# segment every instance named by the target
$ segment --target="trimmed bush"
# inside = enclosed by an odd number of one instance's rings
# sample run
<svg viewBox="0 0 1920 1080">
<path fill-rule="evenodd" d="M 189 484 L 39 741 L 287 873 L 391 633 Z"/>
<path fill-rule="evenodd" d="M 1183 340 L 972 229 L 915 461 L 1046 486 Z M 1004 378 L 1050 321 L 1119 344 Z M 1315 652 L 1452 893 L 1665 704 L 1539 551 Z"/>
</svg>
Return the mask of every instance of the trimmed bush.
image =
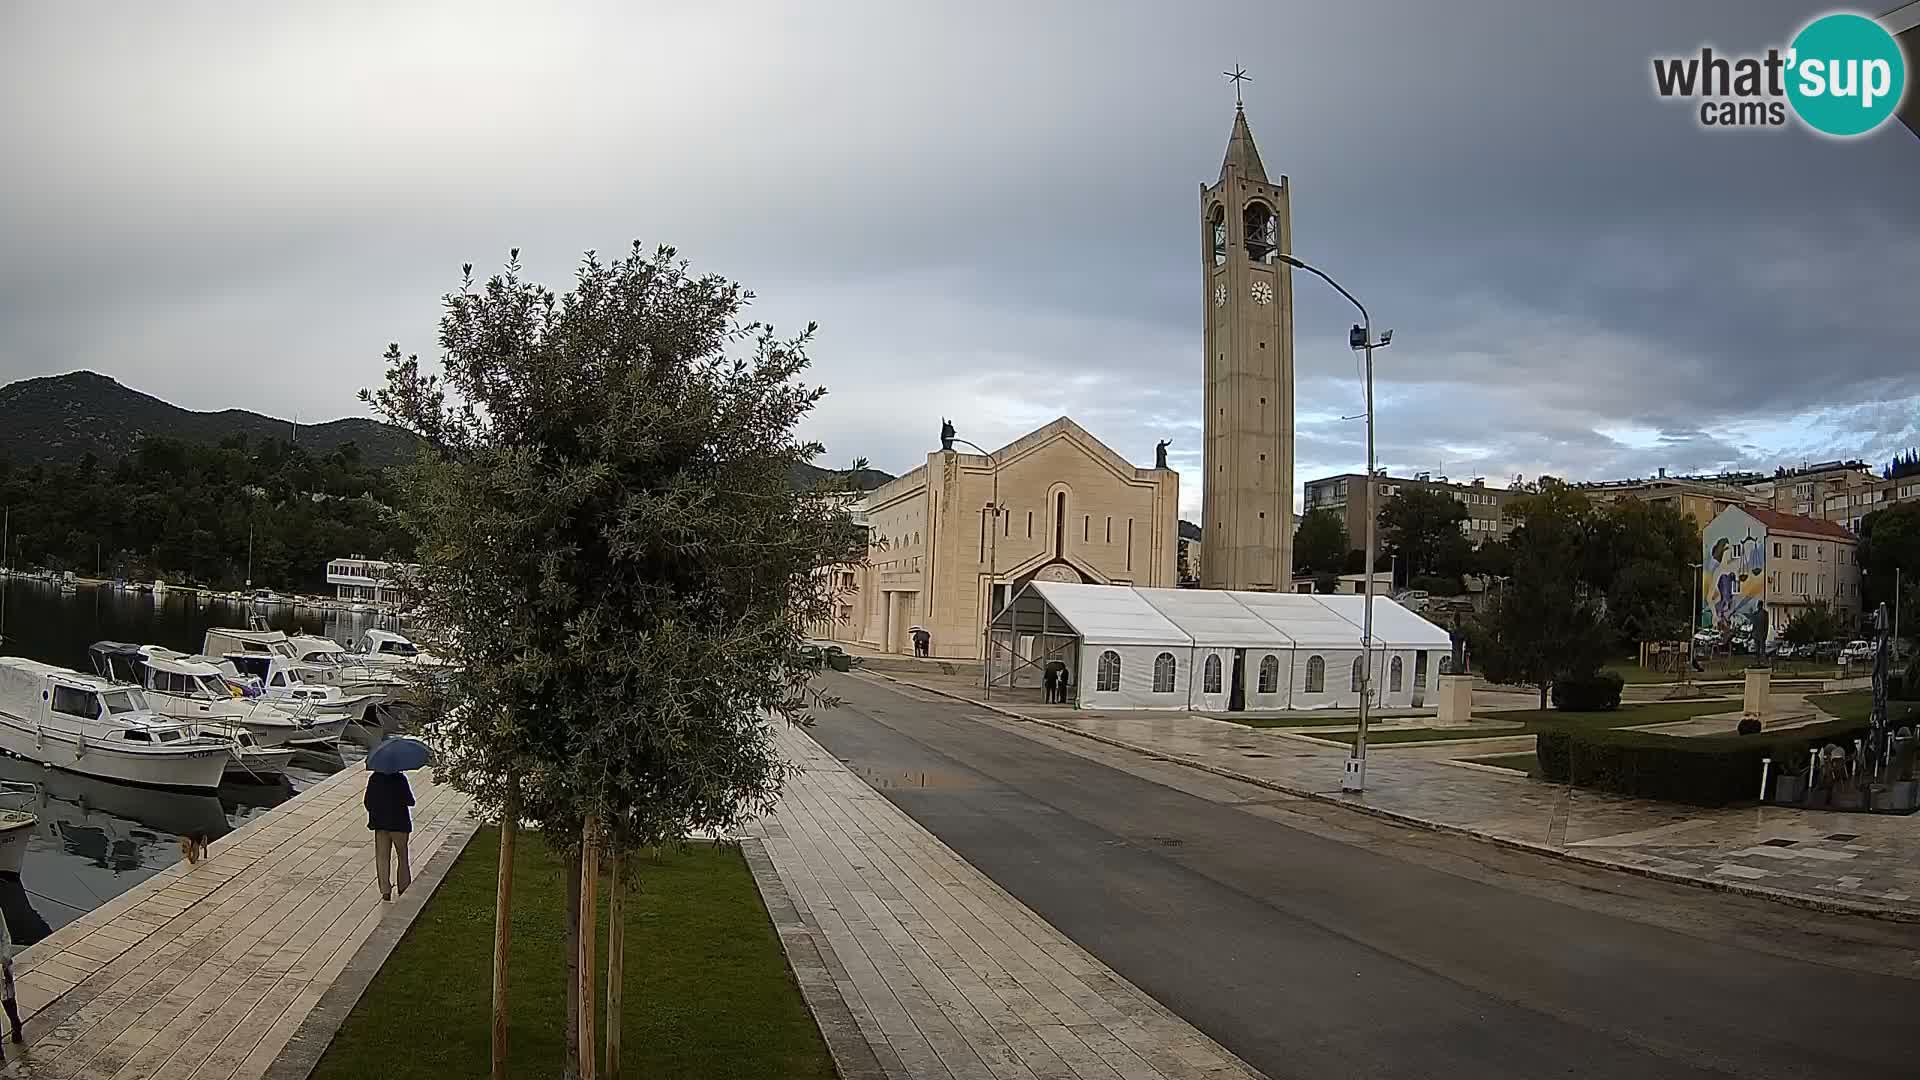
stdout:
<svg viewBox="0 0 1920 1080">
<path fill-rule="evenodd" d="M 1743 736 L 1756 735 L 1762 732 L 1762 722 L 1757 717 L 1742 717 L 1737 726 L 1737 734 Z"/>
<path fill-rule="evenodd" d="M 1625 680 L 1621 675 L 1611 672 L 1599 672 L 1588 676 L 1565 678 L 1554 681 L 1551 690 L 1551 698 L 1554 708 L 1566 711 L 1589 712 L 1614 710 L 1619 706 Z"/>
<path fill-rule="evenodd" d="M 1848 745 L 1865 734 L 1866 728 L 1857 722 L 1835 721 L 1790 730 L 1773 736 L 1728 736 L 1682 737 L 1622 730 L 1558 731 L 1538 733 L 1536 754 L 1542 779 L 1632 796 L 1706 806 L 1752 801 L 1757 799 L 1763 758 L 1773 758 L 1775 775 L 1803 770 L 1810 747 L 1832 743 Z"/>
</svg>

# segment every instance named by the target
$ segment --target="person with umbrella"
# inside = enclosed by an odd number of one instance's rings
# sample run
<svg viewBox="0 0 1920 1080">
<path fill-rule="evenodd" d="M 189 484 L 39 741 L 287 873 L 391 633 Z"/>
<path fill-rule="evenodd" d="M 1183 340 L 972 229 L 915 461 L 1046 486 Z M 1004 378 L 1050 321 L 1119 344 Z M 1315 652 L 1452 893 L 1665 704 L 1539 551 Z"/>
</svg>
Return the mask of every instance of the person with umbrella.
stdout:
<svg viewBox="0 0 1920 1080">
<path fill-rule="evenodd" d="M 376 876 L 383 902 L 392 900 L 389 872 L 389 862 L 394 861 L 399 893 L 403 895 L 412 883 L 408 848 L 411 832 L 410 807 L 416 803 L 404 772 L 425 766 L 429 755 L 425 744 L 414 738 L 398 737 L 381 742 L 366 758 L 370 773 L 364 799 L 375 844 Z"/>
</svg>

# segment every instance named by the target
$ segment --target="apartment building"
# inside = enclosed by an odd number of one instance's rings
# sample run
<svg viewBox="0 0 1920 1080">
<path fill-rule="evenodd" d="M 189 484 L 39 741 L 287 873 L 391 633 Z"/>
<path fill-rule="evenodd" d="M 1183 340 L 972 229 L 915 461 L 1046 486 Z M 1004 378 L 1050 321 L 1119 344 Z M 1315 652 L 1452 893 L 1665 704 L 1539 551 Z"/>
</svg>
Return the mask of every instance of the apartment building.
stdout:
<svg viewBox="0 0 1920 1080">
<path fill-rule="evenodd" d="M 1691 519 L 1703 530 L 1730 506 L 1771 507 L 1768 497 L 1737 486 L 1742 480 L 1757 479 L 1757 474 L 1726 474 L 1714 476 L 1669 476 L 1663 467 L 1654 477 L 1584 483 L 1579 486 L 1594 502 L 1607 503 L 1626 498 L 1633 498 L 1645 503 L 1670 506 Z"/>
<path fill-rule="evenodd" d="M 1483 478 L 1476 478 L 1467 483 L 1453 483 L 1444 475 L 1436 477 L 1424 472 L 1411 477 L 1398 477 L 1381 473 L 1376 476 L 1375 506 L 1377 511 L 1389 499 L 1403 490 L 1416 489 L 1439 492 L 1455 499 L 1467 509 L 1467 518 L 1461 523 L 1462 531 L 1477 545 L 1488 540 L 1503 540 L 1511 530 L 1511 524 L 1504 519 L 1504 508 L 1508 500 L 1519 493 L 1486 486 Z M 1357 548 L 1363 541 L 1365 526 L 1365 474 L 1348 473 L 1308 481 L 1304 487 L 1304 513 L 1326 508 L 1340 515 L 1345 523 L 1351 541 Z"/>
<path fill-rule="evenodd" d="M 1702 532 L 1701 623 L 1721 631 L 1752 626 L 1763 613 L 1769 641 L 1812 603 L 1824 601 L 1848 620 L 1857 619 L 1861 606 L 1861 575 L 1855 536 L 1839 523 L 1753 506 L 1731 506 L 1716 516 Z"/>
</svg>

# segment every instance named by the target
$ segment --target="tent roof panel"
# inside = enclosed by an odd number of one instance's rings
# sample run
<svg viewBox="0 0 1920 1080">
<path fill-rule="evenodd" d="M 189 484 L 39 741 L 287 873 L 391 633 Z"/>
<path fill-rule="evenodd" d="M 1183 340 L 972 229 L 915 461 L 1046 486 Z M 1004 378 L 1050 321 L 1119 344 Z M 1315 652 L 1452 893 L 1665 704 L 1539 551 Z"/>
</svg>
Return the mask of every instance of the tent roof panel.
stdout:
<svg viewBox="0 0 1920 1080">
<path fill-rule="evenodd" d="M 1035 581 L 1030 583 L 995 620 L 997 626 L 1033 630 L 1041 604 L 1087 644 L 1128 644 L 1211 647 L 1359 649 L 1364 609 L 1364 597 L 1213 590 L 1164 589 Z M 1374 639 L 1385 648 L 1442 649 L 1451 647 L 1449 633 L 1385 597 L 1375 597 Z"/>
</svg>

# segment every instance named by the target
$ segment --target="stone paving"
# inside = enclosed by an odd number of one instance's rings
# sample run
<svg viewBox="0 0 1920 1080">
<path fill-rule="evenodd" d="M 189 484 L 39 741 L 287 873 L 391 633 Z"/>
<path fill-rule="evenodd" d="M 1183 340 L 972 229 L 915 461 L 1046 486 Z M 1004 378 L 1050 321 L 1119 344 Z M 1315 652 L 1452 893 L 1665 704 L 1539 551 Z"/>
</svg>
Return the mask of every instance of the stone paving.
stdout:
<svg viewBox="0 0 1920 1080">
<path fill-rule="evenodd" d="M 777 812 L 750 828 L 748 842 L 763 844 L 770 865 L 755 872 L 777 874 L 776 924 L 789 897 L 802 926 L 782 931 L 790 955 L 818 952 L 831 979 L 815 981 L 799 962 L 795 971 L 848 1080 L 874 1075 L 917 1080 L 1223 1080 L 1261 1075 L 1094 959 L 920 827 L 797 728 L 779 734 L 782 753 L 794 765 Z M 832 1019 L 848 1011 L 872 1057 L 850 1063 L 835 1041 Z"/>
<path fill-rule="evenodd" d="M 16 961 L 18 993 L 29 1045 L 8 1048 L 12 1076 L 96 1080 L 255 1080 L 263 1076 L 370 933 L 387 917 L 418 910 L 417 895 L 391 906 L 378 899 L 362 798 L 365 771 L 346 769 L 212 844 L 208 860 L 169 868 L 23 951 Z M 417 875 L 446 843 L 462 843 L 472 830 L 466 798 L 422 771 L 412 774 L 416 802 L 410 864 Z"/>
<path fill-rule="evenodd" d="M 1801 810 L 1768 806 L 1709 809 L 1638 799 L 1546 783 L 1509 770 L 1465 764 L 1456 759 L 1532 751 L 1532 736 L 1483 739 L 1369 747 L 1367 792 L 1356 797 L 1339 791 L 1347 749 L 1297 733 L 1260 729 L 1188 714 L 1086 713 L 1067 707 L 1011 707 L 979 701 L 978 689 L 930 677 L 892 678 L 1003 713 L 1218 774 L 1412 823 L 1668 880 L 1719 888 L 1828 909 L 1920 922 L 1920 817 Z"/>
</svg>

